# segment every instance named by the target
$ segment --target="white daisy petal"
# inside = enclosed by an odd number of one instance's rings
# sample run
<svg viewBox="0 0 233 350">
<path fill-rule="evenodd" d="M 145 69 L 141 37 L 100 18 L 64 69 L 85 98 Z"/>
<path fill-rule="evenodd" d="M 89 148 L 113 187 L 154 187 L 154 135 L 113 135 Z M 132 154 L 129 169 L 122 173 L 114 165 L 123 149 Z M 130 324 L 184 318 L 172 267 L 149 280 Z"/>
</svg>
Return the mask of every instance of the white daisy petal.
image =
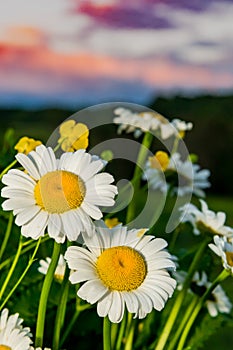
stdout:
<svg viewBox="0 0 233 350">
<path fill-rule="evenodd" d="M 19 213 L 17 215 L 15 221 L 16 225 L 21 226 L 27 223 L 32 220 L 35 215 L 38 214 L 41 209 L 39 206 L 31 206 L 24 209 Z"/>
<path fill-rule="evenodd" d="M 55 239 L 56 240 L 58 238 L 62 228 L 62 222 L 59 214 L 54 213 L 49 215 L 48 226 L 48 233 L 50 237 Z"/>
<path fill-rule="evenodd" d="M 85 200 L 82 204 L 82 208 L 85 212 L 87 214 L 92 217 L 92 218 L 97 220 L 101 219 L 103 215 L 100 209 L 96 206 L 86 202 Z"/>
<path fill-rule="evenodd" d="M 77 293 L 78 296 L 83 299 L 92 304 L 93 304 L 104 296 L 107 292 L 107 288 L 102 284 L 101 285 L 100 281 L 97 279 L 93 280 L 90 280 L 81 286 Z"/>
<path fill-rule="evenodd" d="M 19 152 L 16 156 L 16 158 L 18 161 L 28 172 L 35 180 L 39 180 L 40 176 L 39 172 L 37 168 L 33 162 L 27 155 L 20 153 Z"/>
<path fill-rule="evenodd" d="M 106 296 L 99 301 L 97 305 L 97 312 L 100 317 L 106 317 L 108 314 L 112 304 L 113 300 L 113 293 L 109 292 Z"/>
<path fill-rule="evenodd" d="M 42 211 L 40 211 L 30 222 L 22 226 L 21 231 L 22 235 L 26 237 L 31 237 L 37 239 L 41 236 L 43 236 L 46 228 L 48 219 L 48 215 L 46 212 Z"/>
<path fill-rule="evenodd" d="M 20 209 L 22 208 L 22 204 L 26 209 L 26 207 L 30 207 L 35 204 L 35 202 L 33 198 L 29 198 L 27 197 L 23 198 L 19 198 L 15 197 L 17 198 L 13 198 L 7 199 L 7 200 L 3 202 L 2 206 L 3 210 L 9 210 Z"/>
<path fill-rule="evenodd" d="M 115 291 L 116 292 L 112 292 L 112 303 L 108 314 L 110 321 L 114 323 L 118 323 L 121 322 L 122 319 L 124 314 L 124 301 L 121 294 L 119 292 Z"/>
<path fill-rule="evenodd" d="M 35 185 L 35 181 L 27 174 L 20 170 L 16 169 L 12 169 L 8 171 L 8 173 L 3 176 L 2 180 L 3 184 L 7 185 L 14 188 L 27 189 L 33 190 Z"/>
</svg>

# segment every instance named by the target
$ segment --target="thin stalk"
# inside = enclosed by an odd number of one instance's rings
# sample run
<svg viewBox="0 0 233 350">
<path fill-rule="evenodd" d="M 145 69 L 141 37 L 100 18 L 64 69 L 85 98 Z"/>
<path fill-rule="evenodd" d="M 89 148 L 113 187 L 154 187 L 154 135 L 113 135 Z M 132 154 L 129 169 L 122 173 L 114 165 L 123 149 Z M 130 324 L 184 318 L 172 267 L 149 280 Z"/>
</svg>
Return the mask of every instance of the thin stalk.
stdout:
<svg viewBox="0 0 233 350">
<path fill-rule="evenodd" d="M 168 338 L 173 327 L 178 314 L 182 305 L 184 299 L 186 295 L 187 290 L 192 280 L 194 274 L 197 269 L 198 265 L 202 258 L 204 252 L 210 240 L 210 238 L 204 240 L 197 251 L 191 264 L 185 281 L 182 289 L 177 296 L 175 300 L 174 304 L 167 321 L 164 327 L 157 344 L 155 348 L 155 350 L 163 350 L 166 345 Z"/>
<path fill-rule="evenodd" d="M 133 342 L 134 335 L 136 323 L 135 320 L 131 320 L 131 323 L 129 331 L 126 339 L 125 350 L 132 350 Z"/>
<path fill-rule="evenodd" d="M 111 344 L 113 349 L 114 349 L 116 342 L 117 337 L 119 328 L 119 324 L 117 323 L 113 323 L 111 329 Z"/>
<path fill-rule="evenodd" d="M 1 260 L 7 245 L 8 240 L 10 236 L 11 231 L 13 222 L 13 213 L 11 212 L 9 216 L 7 227 L 4 237 L 3 241 L 1 245 L 0 252 L 0 260 Z"/>
<path fill-rule="evenodd" d="M 111 323 L 108 317 L 109 316 L 105 316 L 103 322 L 103 350 L 111 350 Z"/>
<path fill-rule="evenodd" d="M 40 240 L 38 240 L 34 251 L 27 265 L 27 266 L 22 274 L 14 286 L 8 294 L 3 303 L 1 304 L 0 309 L 1 310 L 5 305 L 19 285 L 23 279 L 34 261 L 36 254 L 38 250 L 39 246 L 41 242 L 41 238 L 38 239 Z"/>
<path fill-rule="evenodd" d="M 177 350 L 182 350 L 184 347 L 187 337 L 192 326 L 195 320 L 203 306 L 205 302 L 216 286 L 221 282 L 227 278 L 230 274 L 227 270 L 223 270 L 217 277 L 213 282 L 211 285 L 199 300 L 198 305 L 197 303 L 196 307 L 188 321 L 180 339 L 180 341 L 178 345 Z"/>
<path fill-rule="evenodd" d="M 126 327 L 127 318 L 126 314 L 128 313 L 125 312 L 122 320 L 121 323 L 118 335 L 116 346 L 116 350 L 120 350 L 121 348 L 122 342 Z"/>
<path fill-rule="evenodd" d="M 19 242 L 16 254 L 10 269 L 8 273 L 0 291 L 0 300 L 1 300 L 7 286 L 14 271 L 20 256 L 21 251 L 23 243 L 22 242 L 22 236 L 20 236 Z"/>
<path fill-rule="evenodd" d="M 139 152 L 137 160 L 137 164 L 136 164 L 132 181 L 134 184 L 134 192 L 136 193 L 139 187 L 140 181 L 141 179 L 142 169 L 146 161 L 146 158 L 148 153 L 148 149 L 150 148 L 153 138 L 153 134 L 149 133 L 151 132 L 146 132 L 143 139 Z M 129 223 L 134 218 L 135 214 L 135 201 L 132 199 L 128 207 L 126 219 L 126 223 Z"/>
<path fill-rule="evenodd" d="M 175 349 L 178 340 L 182 332 L 190 317 L 198 301 L 199 298 L 196 294 L 195 296 L 194 294 L 193 299 L 186 311 L 184 316 L 180 324 L 169 345 L 167 350 L 171 350 Z"/>
<path fill-rule="evenodd" d="M 53 340 L 53 350 L 58 350 L 59 348 L 60 337 L 61 329 L 64 323 L 65 314 L 69 289 L 70 284 L 68 279 L 69 275 L 69 270 L 66 268 L 64 279 L 63 278 L 60 294 L 59 302 L 56 315 L 54 331 Z"/>
<path fill-rule="evenodd" d="M 54 273 L 56 268 L 60 253 L 60 244 L 56 243 L 56 241 L 54 241 L 54 246 L 50 264 L 46 275 L 44 281 L 40 297 L 38 312 L 36 330 L 36 335 L 35 346 L 38 347 L 42 347 L 43 343 L 44 328 L 46 311 L 47 305 L 48 297 L 53 279 L 54 277 Z"/>
<path fill-rule="evenodd" d="M 23 243 L 22 245 L 23 247 L 26 246 L 26 248 L 22 249 L 20 255 L 22 255 L 29 251 L 37 245 L 37 241 L 33 240 L 29 240 L 29 241 Z M 9 264 L 10 264 L 10 262 L 14 260 L 14 256 L 12 256 L 2 262 L 0 265 L 0 270 L 5 267 Z M 41 243 L 43 243 L 51 237 L 47 236 L 41 239 Z"/>
<path fill-rule="evenodd" d="M 12 168 L 17 162 L 16 158 L 15 160 L 2 171 L 0 175 L 0 180 L 1 180 L 4 174 L 8 172 L 8 170 Z"/>
<path fill-rule="evenodd" d="M 179 134 L 175 137 L 173 147 L 171 152 L 171 156 L 172 155 L 177 152 L 178 146 L 179 146 L 179 142 L 181 138 L 179 135 Z"/>
<path fill-rule="evenodd" d="M 65 331 L 60 342 L 60 346 L 62 346 L 69 335 L 73 327 L 76 322 L 77 319 L 81 312 L 91 307 L 89 304 L 87 304 L 85 305 L 79 306 L 76 310 L 74 314 Z"/>
</svg>

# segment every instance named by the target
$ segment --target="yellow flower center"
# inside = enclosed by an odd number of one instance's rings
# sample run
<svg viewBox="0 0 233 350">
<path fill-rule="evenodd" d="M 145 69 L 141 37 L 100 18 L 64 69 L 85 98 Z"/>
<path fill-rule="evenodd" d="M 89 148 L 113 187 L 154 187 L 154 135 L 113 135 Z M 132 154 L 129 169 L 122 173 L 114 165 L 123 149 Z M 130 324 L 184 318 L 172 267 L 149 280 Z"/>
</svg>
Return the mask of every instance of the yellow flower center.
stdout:
<svg viewBox="0 0 233 350">
<path fill-rule="evenodd" d="M 167 153 L 163 151 L 159 151 L 157 152 L 156 152 L 155 156 L 151 157 L 149 157 L 150 167 L 154 169 L 162 169 L 160 170 L 165 171 L 167 169 L 169 162 L 169 157 Z"/>
<path fill-rule="evenodd" d="M 145 278 L 147 272 L 147 268 L 146 263 L 143 257 L 140 253 L 133 249 L 129 247 L 125 246 L 119 246 L 105 249 L 97 259 L 96 268 L 97 272 L 104 285 L 113 291 L 129 291 L 137 289 L 141 285 Z"/>
<path fill-rule="evenodd" d="M 233 267 L 233 252 L 228 252 L 227 250 L 226 255 L 226 257 L 228 265 L 231 265 L 229 266 Z"/>
<path fill-rule="evenodd" d="M 37 183 L 34 190 L 34 195 L 37 206 L 38 205 L 44 210 L 50 213 L 63 213 L 72 209 L 78 208 L 81 204 L 84 198 L 85 194 L 85 186 L 83 181 L 75 174 L 67 171 L 60 170 L 46 173 Z"/>
<path fill-rule="evenodd" d="M 6 345 L 0 344 L 0 350 L 12 350 L 12 348 Z"/>
</svg>

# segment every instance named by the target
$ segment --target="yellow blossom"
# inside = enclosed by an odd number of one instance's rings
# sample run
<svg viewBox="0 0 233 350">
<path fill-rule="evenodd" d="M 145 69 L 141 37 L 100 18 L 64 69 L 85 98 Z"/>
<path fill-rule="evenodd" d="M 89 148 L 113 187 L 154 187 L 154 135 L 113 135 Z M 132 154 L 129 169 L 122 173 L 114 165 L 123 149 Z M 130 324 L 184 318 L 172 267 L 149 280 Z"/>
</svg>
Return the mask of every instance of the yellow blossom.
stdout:
<svg viewBox="0 0 233 350">
<path fill-rule="evenodd" d="M 88 146 L 88 141 L 89 131 L 86 125 L 81 123 L 77 123 L 73 120 L 68 120 L 61 125 L 59 131 L 61 136 L 58 141 L 60 145 L 62 150 L 66 152 L 74 152 L 75 150 L 82 149 L 86 149 Z"/>
<path fill-rule="evenodd" d="M 112 228 L 118 225 L 119 224 L 121 223 L 117 220 L 119 219 L 115 217 L 116 218 L 109 219 L 105 219 L 105 223 L 107 227 L 111 229 Z"/>
<path fill-rule="evenodd" d="M 169 163 L 169 157 L 167 153 L 163 151 L 158 151 L 153 157 L 149 157 L 150 164 L 151 168 L 158 169 L 162 169 L 160 170 L 165 171 L 166 170 Z"/>
<path fill-rule="evenodd" d="M 18 151 L 18 153 L 23 153 L 27 155 L 27 154 L 33 150 L 38 146 L 42 144 L 42 142 L 38 140 L 34 140 L 33 138 L 29 138 L 25 136 L 26 137 L 22 137 L 15 146 L 14 149 Z"/>
</svg>

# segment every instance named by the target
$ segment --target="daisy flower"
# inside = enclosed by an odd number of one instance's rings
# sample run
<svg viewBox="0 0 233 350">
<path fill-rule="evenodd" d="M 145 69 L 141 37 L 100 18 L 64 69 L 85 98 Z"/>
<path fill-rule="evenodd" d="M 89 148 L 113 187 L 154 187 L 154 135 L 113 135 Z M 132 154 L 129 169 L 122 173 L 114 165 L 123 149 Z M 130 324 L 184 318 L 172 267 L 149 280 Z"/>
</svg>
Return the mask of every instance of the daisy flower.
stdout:
<svg viewBox="0 0 233 350">
<path fill-rule="evenodd" d="M 104 163 L 99 159 L 87 153 L 83 149 L 72 153 L 63 153 L 60 159 L 56 159 L 52 149 L 41 145 L 27 155 L 23 154 L 17 154 L 16 158 L 26 171 L 26 172 L 16 169 L 9 170 L 7 174 L 3 176 L 2 181 L 7 186 L 2 189 L 2 197 L 9 198 L 1 204 L 4 210 L 12 210 L 16 218 L 15 222 L 18 226 L 22 226 L 21 231 L 23 236 L 37 239 L 45 234 L 46 227 L 50 237 L 54 238 L 58 243 L 64 242 L 66 237 L 71 241 L 76 241 L 81 231 L 86 231 L 92 235 L 92 219 L 99 219 L 103 216 L 99 206 L 112 206 L 114 203 L 114 197 L 117 193 L 117 186 L 110 185 L 114 180 L 110 174 L 106 173 L 97 174 L 104 168 Z"/>
<path fill-rule="evenodd" d="M 219 284 L 211 293 L 209 297 L 206 301 L 205 304 L 209 313 L 211 317 L 216 317 L 220 311 L 220 313 L 230 313 L 232 306 L 230 301 L 222 287 Z M 201 297 L 211 285 L 211 283 L 208 279 L 207 275 L 204 270 L 200 274 L 197 270 L 193 277 L 190 287 L 189 291 L 200 296 Z M 188 273 L 184 271 L 180 271 L 178 272 L 174 272 L 174 276 L 178 283 L 177 290 L 181 290 L 185 279 Z"/>
<path fill-rule="evenodd" d="M 144 229 L 134 229 L 127 231 L 127 227 L 119 225 L 110 229 L 105 225 L 103 221 L 95 222 L 96 230 L 96 234 L 91 237 L 85 236 L 84 239 L 86 248 L 74 246 L 69 247 L 64 255 L 70 269 L 75 270 L 70 276 L 71 283 L 76 284 L 81 282 L 85 282 L 80 288 L 77 293 L 79 297 L 92 304 L 97 303 L 97 312 L 100 317 L 108 316 L 111 322 L 116 323 L 120 322 L 123 318 L 125 307 L 130 313 L 134 313 L 136 318 L 143 318 L 154 309 L 159 311 L 163 309 L 168 298 L 172 296 L 176 283 L 174 279 L 170 277 L 167 269 L 175 269 L 175 265 L 171 258 L 171 255 L 164 249 L 167 245 L 166 240 L 143 234 L 148 230 Z"/>
<path fill-rule="evenodd" d="M 200 197 L 204 197 L 205 195 L 203 189 L 210 187 L 210 182 L 209 184 L 208 177 L 210 176 L 210 172 L 208 169 L 204 169 L 200 170 L 200 166 L 198 164 L 194 164 L 189 160 L 182 161 L 180 153 L 175 153 L 171 156 L 169 166 L 168 164 L 167 170 L 171 170 L 178 173 L 178 181 L 179 181 L 178 185 L 175 189 L 175 192 L 177 192 L 178 196 L 183 196 L 192 193 Z"/>
<path fill-rule="evenodd" d="M 219 285 L 212 291 L 211 296 L 206 302 L 206 305 L 209 313 L 211 317 L 216 317 L 220 311 L 220 313 L 225 313 L 229 314 L 231 312 L 232 304 L 226 294 L 222 287 Z"/>
<path fill-rule="evenodd" d="M 220 311 L 221 314 L 222 313 L 230 313 L 232 306 L 232 305 L 225 292 L 219 284 L 211 293 L 205 304 L 209 313 L 211 317 L 216 317 Z M 211 285 L 211 283 L 208 279 L 207 275 L 204 270 L 202 273 L 196 272 L 193 277 L 193 279 L 191 285 L 191 291 L 201 296 L 202 296 Z"/>
<path fill-rule="evenodd" d="M 217 255 L 221 258 L 223 265 L 223 267 L 227 270 L 229 270 L 233 275 L 233 242 L 229 242 L 226 237 L 220 237 L 217 235 L 215 236 L 214 237 L 214 244 L 212 243 L 209 244 L 210 249 Z"/>
<path fill-rule="evenodd" d="M 0 350 L 29 350 L 32 342 L 30 338 L 31 337 L 30 328 L 23 328 L 22 323 L 23 319 L 19 318 L 19 314 L 9 315 L 8 309 L 4 309 L 1 313 L 0 320 Z"/>
<path fill-rule="evenodd" d="M 190 122 L 186 122 L 179 119 L 173 119 L 171 122 L 172 125 L 176 128 L 178 132 L 180 137 L 183 138 L 185 136 L 185 132 L 191 130 L 193 126 L 194 125 Z"/>
<path fill-rule="evenodd" d="M 119 125 L 118 129 L 118 133 L 124 131 L 127 133 L 132 133 L 133 131 L 135 137 L 139 137 L 143 132 L 152 131 L 159 131 L 162 139 L 164 140 L 175 134 L 176 130 L 173 125 L 170 124 L 169 121 L 160 114 L 156 112 L 152 112 L 148 111 L 144 112 L 134 112 L 125 108 L 119 107 L 114 110 L 114 114 L 117 116 L 113 120 L 114 123 Z"/>
<path fill-rule="evenodd" d="M 229 227 L 224 225 L 226 218 L 226 214 L 223 212 L 219 212 L 215 213 L 209 209 L 207 204 L 204 200 L 200 200 L 201 206 L 201 211 L 194 205 L 189 203 L 180 209 L 185 216 L 182 218 L 182 222 L 187 222 L 187 221 L 191 223 L 194 229 L 194 234 L 198 235 L 202 232 L 208 232 L 214 234 L 225 236 L 233 233 L 233 230 Z"/>
<path fill-rule="evenodd" d="M 66 263 L 62 254 L 60 254 L 60 255 L 56 269 L 54 275 L 55 279 L 60 282 L 63 280 L 65 274 L 66 264 Z M 46 275 L 50 264 L 51 263 L 51 259 L 50 257 L 46 257 L 46 260 L 42 259 L 39 261 L 40 267 L 39 265 L 38 271 L 42 274 Z"/>
<path fill-rule="evenodd" d="M 167 192 L 168 186 L 166 182 L 165 176 L 164 173 L 166 170 L 169 163 L 169 157 L 167 153 L 163 151 L 158 151 L 153 157 L 149 157 L 148 161 L 146 163 L 142 178 L 149 183 L 150 187 L 155 190 L 159 189 L 162 192 Z"/>
</svg>

